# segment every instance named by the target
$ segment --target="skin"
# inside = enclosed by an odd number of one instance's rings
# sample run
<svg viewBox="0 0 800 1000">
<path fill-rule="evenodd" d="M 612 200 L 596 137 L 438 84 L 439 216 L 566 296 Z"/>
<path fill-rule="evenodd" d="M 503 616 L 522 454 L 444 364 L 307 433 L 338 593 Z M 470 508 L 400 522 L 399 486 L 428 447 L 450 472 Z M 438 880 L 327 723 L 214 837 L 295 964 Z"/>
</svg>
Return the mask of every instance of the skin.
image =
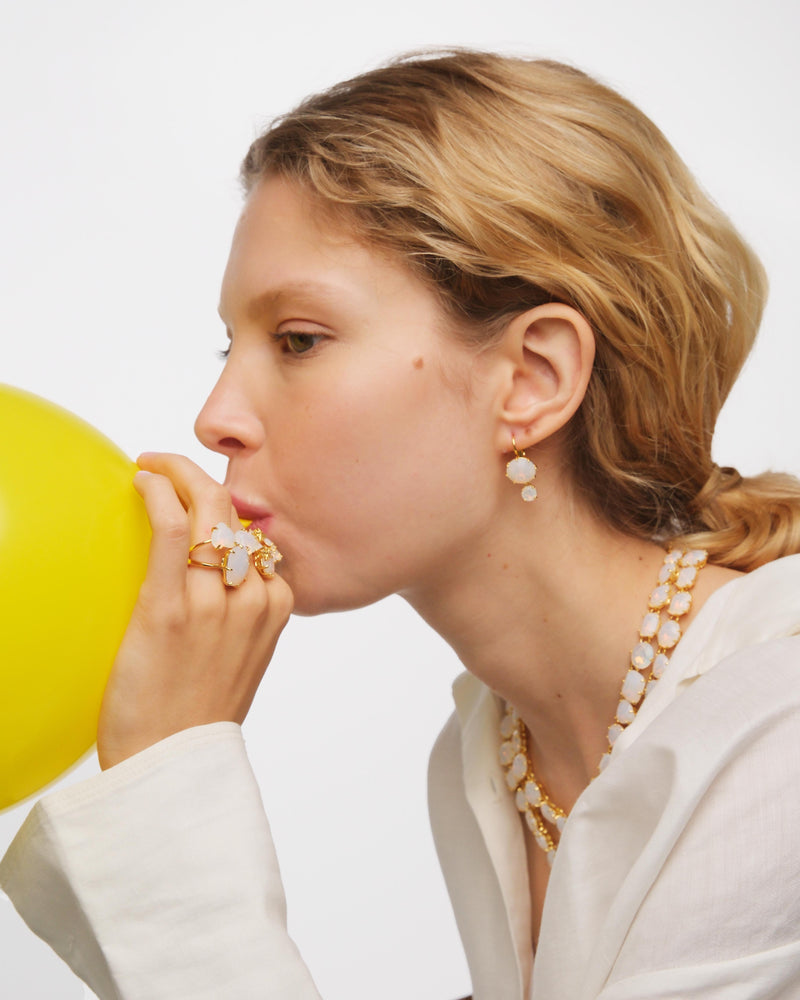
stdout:
<svg viewBox="0 0 800 1000">
<path fill-rule="evenodd" d="M 596 773 L 631 648 L 664 552 L 656 545 L 620 534 L 595 518 L 572 489 L 563 444 L 564 431 L 583 399 L 594 359 L 594 337 L 586 318 L 563 304 L 547 304 L 510 319 L 496 345 L 479 352 L 464 346 L 433 292 L 400 262 L 359 243 L 303 189 L 284 178 L 262 179 L 249 196 L 236 230 L 222 287 L 220 311 L 232 345 L 225 369 L 196 422 L 202 443 L 230 459 L 224 487 L 180 456 L 143 455 L 137 483 L 154 527 L 150 568 L 106 691 L 98 735 L 100 763 L 106 768 L 182 728 L 215 721 L 243 720 L 292 608 L 303 615 L 360 606 L 398 592 L 451 644 L 467 668 L 515 706 L 529 726 L 537 771 L 560 806 L 568 811 Z M 187 549 L 221 519 L 235 525 L 237 511 L 262 527 L 284 554 L 280 577 L 266 582 L 253 573 L 235 592 L 224 588 L 217 573 L 186 567 Z M 513 436 L 538 464 L 539 499 L 528 505 L 504 475 Z M 527 841 L 535 940 L 547 881 L 545 856 Z M 699 577 L 692 618 L 713 591 L 738 574 L 709 565 Z"/>
</svg>

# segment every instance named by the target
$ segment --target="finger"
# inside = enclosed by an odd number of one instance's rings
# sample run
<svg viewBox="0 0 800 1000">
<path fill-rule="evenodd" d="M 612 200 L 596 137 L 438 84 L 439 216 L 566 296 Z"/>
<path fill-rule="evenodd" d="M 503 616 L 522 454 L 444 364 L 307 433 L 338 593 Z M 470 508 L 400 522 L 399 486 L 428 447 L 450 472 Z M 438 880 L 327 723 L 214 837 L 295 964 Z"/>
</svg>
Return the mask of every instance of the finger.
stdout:
<svg viewBox="0 0 800 1000">
<path fill-rule="evenodd" d="M 232 622 L 239 622 L 234 635 L 246 646 L 248 667 L 240 672 L 239 702 L 235 720 L 241 723 L 246 715 L 269 663 L 272 658 L 279 638 L 290 617 L 293 607 L 293 595 L 287 584 L 279 576 L 267 581 L 257 579 L 251 588 L 248 581 L 239 588 L 240 596 L 229 605 Z"/>
<path fill-rule="evenodd" d="M 190 541 L 190 532 L 188 516 L 169 479 L 155 473 L 140 471 L 134 476 L 134 486 L 143 499 L 153 532 L 148 561 L 148 579 L 157 581 L 172 593 L 180 593 L 184 590 L 186 575 L 186 562 Z"/>
<path fill-rule="evenodd" d="M 239 521 L 227 490 L 192 461 L 184 456 L 164 453 L 144 453 L 137 461 L 141 469 L 169 477 L 184 507 L 190 512 L 193 529 L 206 537 L 215 524 L 221 521 L 238 527 Z"/>
</svg>

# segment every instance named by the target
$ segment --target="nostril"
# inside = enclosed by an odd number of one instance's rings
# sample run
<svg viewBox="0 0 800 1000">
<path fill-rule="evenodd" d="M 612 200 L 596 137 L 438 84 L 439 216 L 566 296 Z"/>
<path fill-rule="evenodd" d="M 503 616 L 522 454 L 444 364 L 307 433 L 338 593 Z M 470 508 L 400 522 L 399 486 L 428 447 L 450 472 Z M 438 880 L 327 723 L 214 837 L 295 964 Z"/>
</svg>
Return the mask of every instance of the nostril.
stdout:
<svg viewBox="0 0 800 1000">
<path fill-rule="evenodd" d="M 234 450 L 242 449 L 244 446 L 242 442 L 238 439 L 233 437 L 226 437 L 219 440 L 218 445 L 221 449 Z"/>
</svg>

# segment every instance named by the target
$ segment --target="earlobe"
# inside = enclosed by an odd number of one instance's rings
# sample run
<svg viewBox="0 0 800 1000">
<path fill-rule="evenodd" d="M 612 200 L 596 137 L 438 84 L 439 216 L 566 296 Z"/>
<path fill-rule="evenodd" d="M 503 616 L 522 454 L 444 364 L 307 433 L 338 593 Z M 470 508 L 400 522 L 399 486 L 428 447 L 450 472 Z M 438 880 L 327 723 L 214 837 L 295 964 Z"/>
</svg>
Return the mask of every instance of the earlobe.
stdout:
<svg viewBox="0 0 800 1000">
<path fill-rule="evenodd" d="M 541 442 L 565 426 L 580 406 L 586 391 L 594 362 L 595 340 L 591 325 L 580 312 L 563 303 L 549 303 L 530 310 L 513 318 L 504 332 L 501 351 L 505 372 L 499 410 L 498 441 L 502 451 L 508 451 L 512 433 L 521 449 Z"/>
</svg>

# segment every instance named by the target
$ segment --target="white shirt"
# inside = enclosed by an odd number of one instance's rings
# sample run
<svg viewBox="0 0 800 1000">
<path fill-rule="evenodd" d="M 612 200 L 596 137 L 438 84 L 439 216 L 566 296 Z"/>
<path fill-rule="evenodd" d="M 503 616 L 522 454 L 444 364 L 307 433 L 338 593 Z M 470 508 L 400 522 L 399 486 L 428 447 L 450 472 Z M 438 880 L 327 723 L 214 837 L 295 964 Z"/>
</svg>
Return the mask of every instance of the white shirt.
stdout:
<svg viewBox="0 0 800 1000">
<path fill-rule="evenodd" d="M 430 809 L 436 842 L 471 971 L 475 1000 L 671 1000 L 696 996 L 709 1000 L 800 999 L 800 556 L 793 556 L 731 582 L 711 597 L 681 641 L 667 671 L 616 745 L 610 766 L 585 791 L 570 814 L 550 877 L 535 962 L 532 955 L 530 906 L 522 826 L 497 758 L 500 705 L 496 696 L 469 674 L 455 681 L 456 710 L 433 749 L 430 772 Z M 82 784 L 46 795 L 34 809 L 0 865 L 0 883 L 34 931 L 44 937 L 103 1000 L 319 1000 L 312 979 L 286 931 L 284 897 L 267 821 L 237 725 L 224 723 L 183 731 Z"/>
</svg>

